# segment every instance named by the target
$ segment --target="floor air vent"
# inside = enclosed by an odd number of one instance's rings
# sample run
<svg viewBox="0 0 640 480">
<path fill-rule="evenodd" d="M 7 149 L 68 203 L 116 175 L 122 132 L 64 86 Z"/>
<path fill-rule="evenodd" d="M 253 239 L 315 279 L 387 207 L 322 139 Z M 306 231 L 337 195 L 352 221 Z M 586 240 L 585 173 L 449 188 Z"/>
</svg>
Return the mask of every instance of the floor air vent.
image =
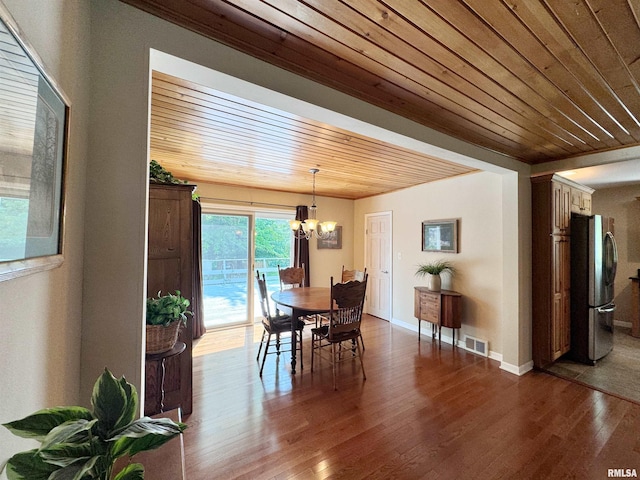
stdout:
<svg viewBox="0 0 640 480">
<path fill-rule="evenodd" d="M 465 347 L 466 349 L 483 356 L 488 357 L 489 353 L 488 347 L 488 343 L 486 340 L 482 340 L 468 335 L 466 335 L 465 340 Z"/>
</svg>

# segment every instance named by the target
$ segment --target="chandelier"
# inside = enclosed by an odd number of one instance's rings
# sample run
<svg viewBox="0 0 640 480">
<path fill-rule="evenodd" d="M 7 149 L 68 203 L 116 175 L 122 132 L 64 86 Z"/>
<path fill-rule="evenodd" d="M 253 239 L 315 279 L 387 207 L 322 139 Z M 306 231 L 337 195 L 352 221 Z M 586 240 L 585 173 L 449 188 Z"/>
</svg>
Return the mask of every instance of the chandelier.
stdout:
<svg viewBox="0 0 640 480">
<path fill-rule="evenodd" d="M 299 239 L 306 238 L 308 241 L 314 234 L 317 238 L 328 238 L 335 229 L 337 222 L 331 221 L 319 222 L 316 217 L 316 212 L 317 210 L 315 196 L 315 176 L 320 170 L 316 168 L 313 168 L 308 171 L 313 174 L 313 186 L 312 205 L 308 207 L 308 218 L 302 221 L 298 220 L 290 220 L 289 223 L 295 238 Z"/>
</svg>

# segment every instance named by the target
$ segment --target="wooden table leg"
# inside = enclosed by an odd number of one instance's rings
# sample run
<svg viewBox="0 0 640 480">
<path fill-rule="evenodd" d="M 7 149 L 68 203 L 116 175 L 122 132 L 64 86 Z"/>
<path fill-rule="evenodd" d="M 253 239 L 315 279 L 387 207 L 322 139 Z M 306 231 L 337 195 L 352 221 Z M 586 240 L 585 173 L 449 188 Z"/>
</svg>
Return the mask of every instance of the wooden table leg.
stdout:
<svg viewBox="0 0 640 480">
<path fill-rule="evenodd" d="M 292 309 L 291 326 L 291 370 L 292 374 L 296 374 L 296 367 L 297 337 L 296 330 L 298 319 L 301 313 L 298 309 Z"/>
</svg>

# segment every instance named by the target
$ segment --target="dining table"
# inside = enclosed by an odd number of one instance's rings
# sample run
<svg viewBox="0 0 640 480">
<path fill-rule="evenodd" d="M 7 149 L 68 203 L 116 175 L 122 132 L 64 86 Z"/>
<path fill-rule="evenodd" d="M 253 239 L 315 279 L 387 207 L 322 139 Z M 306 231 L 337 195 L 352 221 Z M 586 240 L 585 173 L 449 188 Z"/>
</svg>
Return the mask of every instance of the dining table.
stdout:
<svg viewBox="0 0 640 480">
<path fill-rule="evenodd" d="M 291 351 L 291 365 L 292 373 L 296 374 L 296 363 L 297 337 L 295 328 L 298 323 L 293 320 L 306 316 L 329 311 L 331 299 L 331 287 L 297 287 L 274 292 L 270 298 L 278 305 L 291 308 L 292 312 L 291 316 L 292 320 Z"/>
</svg>

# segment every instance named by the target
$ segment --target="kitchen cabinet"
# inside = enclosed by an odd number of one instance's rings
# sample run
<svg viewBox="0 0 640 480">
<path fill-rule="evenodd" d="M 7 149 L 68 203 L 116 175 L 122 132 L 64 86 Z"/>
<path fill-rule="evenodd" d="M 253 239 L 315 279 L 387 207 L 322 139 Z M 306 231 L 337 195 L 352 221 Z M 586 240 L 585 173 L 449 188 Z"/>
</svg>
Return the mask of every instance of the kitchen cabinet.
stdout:
<svg viewBox="0 0 640 480">
<path fill-rule="evenodd" d="M 577 188 L 571 188 L 571 212 L 586 215 L 591 215 L 591 193 Z"/>
<path fill-rule="evenodd" d="M 591 214 L 591 189 L 556 175 L 546 175 L 532 178 L 532 268 L 533 272 L 532 311 L 533 360 L 536 367 L 545 368 L 570 350 L 570 279 L 571 213 Z"/>
</svg>

